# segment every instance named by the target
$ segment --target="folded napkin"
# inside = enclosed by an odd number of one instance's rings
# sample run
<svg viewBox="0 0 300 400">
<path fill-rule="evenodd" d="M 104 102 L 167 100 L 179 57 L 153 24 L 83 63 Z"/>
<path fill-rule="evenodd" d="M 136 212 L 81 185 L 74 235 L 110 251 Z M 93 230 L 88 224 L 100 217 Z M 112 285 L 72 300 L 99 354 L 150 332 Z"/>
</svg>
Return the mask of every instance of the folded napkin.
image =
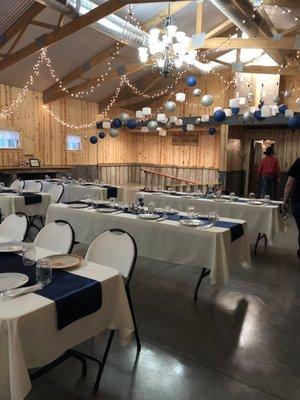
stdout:
<svg viewBox="0 0 300 400">
<path fill-rule="evenodd" d="M 102 304 L 102 290 L 101 283 L 95 280 L 77 275 L 61 270 L 52 269 L 52 281 L 51 283 L 35 293 L 52 300 L 55 302 L 57 314 L 57 321 L 58 331 L 79 319 L 95 312 L 101 308 Z M 35 266 L 28 266 L 24 267 L 21 257 L 15 254 L 7 253 L 0 254 L 0 273 L 9 272 L 14 272 L 26 274 L 30 279 L 25 286 L 36 285 Z"/>
<path fill-rule="evenodd" d="M 34 193 L 23 193 L 20 195 L 24 197 L 25 205 L 30 205 L 40 203 L 42 202 L 42 195 Z"/>
</svg>

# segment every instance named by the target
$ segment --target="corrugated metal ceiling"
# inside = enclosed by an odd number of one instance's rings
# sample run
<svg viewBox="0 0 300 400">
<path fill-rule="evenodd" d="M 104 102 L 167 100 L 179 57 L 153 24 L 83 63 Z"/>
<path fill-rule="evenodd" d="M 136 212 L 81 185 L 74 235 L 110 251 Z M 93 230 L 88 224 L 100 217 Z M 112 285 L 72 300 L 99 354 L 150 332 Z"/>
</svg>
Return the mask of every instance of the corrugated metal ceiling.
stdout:
<svg viewBox="0 0 300 400">
<path fill-rule="evenodd" d="M 34 2 L 34 0 L 1 0 L 0 3 L 0 34 L 2 33 L 16 21 Z"/>
</svg>

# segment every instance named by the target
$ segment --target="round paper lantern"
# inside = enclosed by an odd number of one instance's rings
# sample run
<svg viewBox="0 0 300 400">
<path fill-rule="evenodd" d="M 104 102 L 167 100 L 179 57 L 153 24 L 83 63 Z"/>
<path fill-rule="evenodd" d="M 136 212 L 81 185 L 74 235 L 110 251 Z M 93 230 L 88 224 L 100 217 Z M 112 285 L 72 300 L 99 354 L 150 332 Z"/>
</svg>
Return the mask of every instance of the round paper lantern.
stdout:
<svg viewBox="0 0 300 400">
<path fill-rule="evenodd" d="M 171 128 L 172 126 L 172 124 L 169 120 L 167 123 L 166 121 L 165 127 L 167 128 Z"/>
<path fill-rule="evenodd" d="M 289 98 L 291 96 L 291 92 L 287 90 L 284 92 L 284 98 Z"/>
<path fill-rule="evenodd" d="M 237 115 L 238 115 L 239 111 L 240 111 L 239 107 L 233 107 L 232 109 L 231 107 L 232 114 Z"/>
<path fill-rule="evenodd" d="M 257 110 L 254 112 L 254 116 L 257 120 L 261 121 L 264 120 L 264 117 L 261 116 L 261 110 Z"/>
<path fill-rule="evenodd" d="M 201 89 L 197 88 L 193 90 L 193 94 L 195 97 L 199 97 L 201 94 Z"/>
<path fill-rule="evenodd" d="M 196 117 L 198 118 L 195 118 L 194 123 L 196 125 L 200 125 L 201 123 L 202 122 L 200 117 Z"/>
<path fill-rule="evenodd" d="M 122 125 L 122 121 L 118 118 L 114 118 L 111 124 L 111 126 L 114 128 L 120 128 Z"/>
<path fill-rule="evenodd" d="M 153 120 L 149 121 L 147 124 L 147 128 L 148 126 L 149 131 L 153 131 L 157 130 L 158 126 L 158 125 L 157 121 Z"/>
<path fill-rule="evenodd" d="M 129 116 L 126 112 L 122 112 L 121 114 L 120 112 L 119 119 L 123 122 L 125 122 L 129 120 Z"/>
<path fill-rule="evenodd" d="M 214 116 L 213 116 L 215 120 L 215 121 L 220 122 L 224 121 L 226 117 L 226 115 L 224 111 L 222 110 L 217 110 L 214 114 Z"/>
<path fill-rule="evenodd" d="M 208 131 L 209 135 L 211 135 L 212 136 L 216 134 L 216 129 L 213 127 L 211 127 L 211 129 L 210 127 Z"/>
<path fill-rule="evenodd" d="M 100 133 L 99 131 L 99 135 L 98 135 L 100 139 L 104 139 L 106 135 L 105 134 L 105 133 L 101 131 Z"/>
<path fill-rule="evenodd" d="M 289 128 L 293 131 L 295 131 L 295 130 L 300 128 L 300 116 L 296 115 L 292 116 L 292 117 L 288 119 L 288 124 Z"/>
<path fill-rule="evenodd" d="M 300 98 L 297 98 L 295 103 L 296 103 L 297 106 L 300 106 Z"/>
<path fill-rule="evenodd" d="M 114 138 L 118 136 L 119 132 L 117 129 L 113 128 L 111 128 L 109 132 L 109 135 Z"/>
<path fill-rule="evenodd" d="M 287 105 L 283 104 L 281 104 L 278 108 L 279 113 L 283 114 L 283 116 L 288 108 Z"/>
<path fill-rule="evenodd" d="M 278 104 L 279 100 L 279 96 L 276 96 L 273 98 L 273 102 L 276 104 Z"/>
<path fill-rule="evenodd" d="M 98 140 L 97 136 L 91 136 L 89 140 L 91 144 L 95 144 L 99 141 Z"/>
<path fill-rule="evenodd" d="M 194 76 L 189 76 L 188 78 L 187 76 L 186 82 L 188 86 L 192 87 L 196 85 L 197 81 L 196 77 Z"/>
<path fill-rule="evenodd" d="M 166 111 L 172 112 L 175 111 L 176 107 L 176 103 L 172 101 L 168 101 L 165 103 L 165 107 Z"/>
<path fill-rule="evenodd" d="M 248 94 L 247 92 L 246 98 L 248 101 L 252 101 L 254 97 L 254 94 L 250 92 Z"/>
<path fill-rule="evenodd" d="M 137 125 L 137 123 L 135 119 L 131 119 L 127 120 L 126 124 L 129 129 L 135 129 Z"/>
<path fill-rule="evenodd" d="M 212 105 L 213 101 L 213 97 L 210 95 L 204 95 L 201 99 L 201 104 L 206 107 L 208 107 Z"/>
<path fill-rule="evenodd" d="M 246 124 L 247 123 L 253 122 L 253 115 L 250 111 L 246 111 L 243 115 L 243 120 Z"/>
</svg>

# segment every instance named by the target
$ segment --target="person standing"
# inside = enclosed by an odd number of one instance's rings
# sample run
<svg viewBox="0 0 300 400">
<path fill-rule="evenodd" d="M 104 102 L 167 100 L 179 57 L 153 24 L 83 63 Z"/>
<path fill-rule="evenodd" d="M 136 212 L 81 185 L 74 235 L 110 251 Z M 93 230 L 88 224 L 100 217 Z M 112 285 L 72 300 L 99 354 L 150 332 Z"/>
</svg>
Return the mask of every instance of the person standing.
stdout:
<svg viewBox="0 0 300 400">
<path fill-rule="evenodd" d="M 280 172 L 278 160 L 274 156 L 274 151 L 272 147 L 268 147 L 264 153 L 267 156 L 260 161 L 259 166 L 258 172 L 261 183 L 261 196 L 270 195 L 273 199 L 274 195 L 275 183 L 280 177 Z"/>
<path fill-rule="evenodd" d="M 285 188 L 284 193 L 284 197 L 282 207 L 285 212 L 288 209 L 289 199 L 291 199 L 291 211 L 296 222 L 298 230 L 298 247 L 297 254 L 300 259 L 300 158 L 297 158 L 290 168 L 288 172 L 288 179 Z"/>
</svg>

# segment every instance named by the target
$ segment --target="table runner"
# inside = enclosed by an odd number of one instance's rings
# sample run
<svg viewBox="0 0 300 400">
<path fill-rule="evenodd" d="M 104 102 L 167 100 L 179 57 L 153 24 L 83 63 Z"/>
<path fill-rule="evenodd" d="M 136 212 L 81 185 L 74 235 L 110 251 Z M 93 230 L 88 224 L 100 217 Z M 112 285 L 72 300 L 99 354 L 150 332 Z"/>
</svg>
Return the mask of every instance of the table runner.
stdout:
<svg viewBox="0 0 300 400">
<path fill-rule="evenodd" d="M 25 193 L 26 192 L 17 195 L 24 198 L 25 204 L 26 205 L 30 205 L 40 203 L 42 202 L 42 196 L 39 194 L 29 192 Z M 8 194 L 12 193 L 16 194 L 16 190 L 14 190 L 8 189 L 10 190 L 5 190 L 1 193 L 8 193 Z"/>
<path fill-rule="evenodd" d="M 55 302 L 57 313 L 57 320 L 58 330 L 62 329 L 73 322 L 85 316 L 92 314 L 101 308 L 102 302 L 102 290 L 101 283 L 95 280 L 77 275 L 61 270 L 53 270 L 53 277 L 51 283 L 35 293 L 52 300 Z M 24 266 L 22 262 L 22 258 L 16 254 L 5 253 L 0 255 L 0 272 L 16 272 L 25 274 L 30 278 L 25 287 L 36 284 L 35 271 L 35 266 Z"/>
</svg>

